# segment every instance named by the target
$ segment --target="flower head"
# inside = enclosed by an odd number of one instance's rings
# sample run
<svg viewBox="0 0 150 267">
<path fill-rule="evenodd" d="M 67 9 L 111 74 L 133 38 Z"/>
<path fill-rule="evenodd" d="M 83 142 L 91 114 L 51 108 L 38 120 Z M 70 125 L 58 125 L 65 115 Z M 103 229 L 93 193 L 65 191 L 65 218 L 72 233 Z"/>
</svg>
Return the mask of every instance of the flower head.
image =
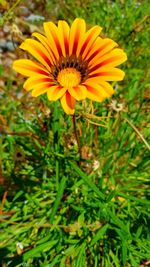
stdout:
<svg viewBox="0 0 150 267">
<path fill-rule="evenodd" d="M 108 38 L 101 38 L 99 35 L 101 31 L 101 27 L 97 26 L 92 27 L 90 30 L 86 31 L 86 25 L 84 20 L 77 18 L 72 23 L 71 27 L 64 21 L 58 21 L 58 26 L 51 22 L 44 23 L 45 36 L 39 33 L 33 33 L 33 36 L 37 39 L 27 39 L 21 44 L 20 48 L 30 53 L 34 59 L 20 59 L 13 62 L 13 67 L 17 72 L 29 78 L 24 82 L 24 87 L 27 91 L 32 90 L 32 96 L 36 97 L 47 92 L 48 100 L 55 101 L 59 99 L 64 110 L 68 114 L 74 114 L 75 110 L 75 102 L 88 98 L 92 100 L 101 102 L 106 98 L 112 95 L 114 91 L 108 81 L 121 81 L 124 77 L 124 72 L 115 67 L 126 61 L 127 57 L 123 50 L 117 47 L 117 43 Z"/>
</svg>

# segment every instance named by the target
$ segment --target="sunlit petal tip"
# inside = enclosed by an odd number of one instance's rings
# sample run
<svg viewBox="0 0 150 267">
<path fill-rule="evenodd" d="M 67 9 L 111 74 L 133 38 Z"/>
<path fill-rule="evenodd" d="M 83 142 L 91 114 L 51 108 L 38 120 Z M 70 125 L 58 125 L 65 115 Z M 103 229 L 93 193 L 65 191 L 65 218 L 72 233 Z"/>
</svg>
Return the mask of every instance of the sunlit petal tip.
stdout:
<svg viewBox="0 0 150 267">
<path fill-rule="evenodd" d="M 114 94 L 115 90 L 113 88 L 108 82 L 102 81 L 100 82 L 99 83 L 99 84 L 107 94 L 108 96 L 108 97 Z"/>
<path fill-rule="evenodd" d="M 31 93 L 31 94 L 33 97 L 37 97 L 38 96 L 36 90 L 33 90 Z"/>
<path fill-rule="evenodd" d="M 21 43 L 19 47 L 20 49 L 24 49 L 24 45 L 25 41 Z"/>
<path fill-rule="evenodd" d="M 38 63 L 28 59 L 18 59 L 20 60 L 16 60 L 13 65 L 14 70 L 16 70 L 16 71 L 24 76 L 28 76 L 27 77 L 34 75 L 32 74 L 42 74 L 47 75 L 49 72 L 44 68 L 46 67 L 44 67 Z"/>
<path fill-rule="evenodd" d="M 37 97 L 47 92 L 48 89 L 46 88 L 42 88 L 40 89 L 34 89 L 31 94 L 32 94 L 33 97 Z"/>
<path fill-rule="evenodd" d="M 32 89 L 32 87 L 27 85 L 26 83 L 27 81 L 23 84 L 23 88 L 27 91 L 33 90 Z"/>
<path fill-rule="evenodd" d="M 15 71 L 24 75 L 24 71 L 22 70 L 24 65 L 24 60 L 20 59 L 16 60 L 15 60 L 12 65 L 12 67 Z"/>
<path fill-rule="evenodd" d="M 82 85 L 72 88 L 68 89 L 68 91 L 72 97 L 73 97 L 77 100 L 79 101 L 84 100 L 87 96 L 87 91 L 86 86 Z"/>
<path fill-rule="evenodd" d="M 40 35 L 44 37 L 44 35 L 40 33 L 36 32 L 33 32 L 31 36 L 34 37 L 36 37 L 36 39 L 38 35 Z"/>
<path fill-rule="evenodd" d="M 125 76 L 125 72 L 123 71 L 122 70 L 122 75 L 121 80 L 123 80 Z"/>
<path fill-rule="evenodd" d="M 127 61 L 128 57 L 126 53 L 123 51 L 122 54 L 123 58 L 124 56 L 124 61 L 121 63 L 125 63 L 123 62 Z"/>
<path fill-rule="evenodd" d="M 71 115 L 73 115 L 75 112 L 75 100 L 67 91 L 65 95 L 64 93 L 64 96 L 60 99 L 61 103 L 61 104 L 63 108 L 66 113 L 66 114 Z"/>
<path fill-rule="evenodd" d="M 99 33 L 100 34 L 103 29 L 102 27 L 97 25 L 98 26 L 94 26 L 98 29 L 97 30 Z"/>
<path fill-rule="evenodd" d="M 63 88 L 57 85 L 53 85 L 55 86 L 51 86 L 47 92 L 47 96 L 50 101 L 55 101 L 59 99 L 66 93 L 67 89 L 65 88 Z"/>
<path fill-rule="evenodd" d="M 48 24 L 51 22 L 44 22 L 43 24 L 44 28 L 50 25 Z M 53 23 L 52 21 L 51 23 Z"/>
<path fill-rule="evenodd" d="M 20 44 L 19 48 L 25 50 L 26 45 L 28 42 L 29 41 L 33 39 L 30 38 L 28 38 Z"/>
<path fill-rule="evenodd" d="M 86 26 L 85 20 L 81 18 L 76 18 L 73 22 L 72 24 L 80 23 L 85 25 Z"/>
</svg>

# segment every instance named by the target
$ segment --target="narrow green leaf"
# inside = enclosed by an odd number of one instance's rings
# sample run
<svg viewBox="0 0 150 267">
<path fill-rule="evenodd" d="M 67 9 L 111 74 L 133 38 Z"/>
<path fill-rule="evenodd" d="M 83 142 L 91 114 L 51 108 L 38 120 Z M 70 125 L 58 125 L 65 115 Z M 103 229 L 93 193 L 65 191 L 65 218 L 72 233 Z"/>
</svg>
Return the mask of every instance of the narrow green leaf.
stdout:
<svg viewBox="0 0 150 267">
<path fill-rule="evenodd" d="M 112 258 L 114 263 L 115 263 L 115 267 L 120 267 L 120 265 L 117 255 L 115 255 L 112 251 L 111 249 L 109 253 L 111 257 Z"/>
<path fill-rule="evenodd" d="M 55 256 L 53 261 L 48 265 L 48 267 L 52 267 L 56 266 L 56 264 L 60 261 L 61 257 L 61 255 L 56 255 L 58 256 Z"/>
<path fill-rule="evenodd" d="M 91 242 L 90 246 L 96 245 L 95 244 L 96 242 L 103 238 L 108 228 L 109 224 L 104 225 L 102 228 L 100 228 L 96 234 Z"/>
<path fill-rule="evenodd" d="M 75 170 L 78 175 L 82 178 L 86 185 L 87 184 L 97 195 L 98 197 L 99 195 L 100 199 L 104 200 L 105 198 L 104 194 L 99 190 L 97 186 L 93 183 L 87 175 L 78 167 L 74 163 L 70 162 L 71 167 Z"/>
<path fill-rule="evenodd" d="M 142 199 L 129 195 L 118 192 L 117 194 L 116 192 L 116 195 L 124 198 L 127 199 L 134 201 L 136 201 L 136 202 L 144 205 L 148 205 L 149 206 L 150 205 L 150 201 L 145 199 Z"/>
<path fill-rule="evenodd" d="M 59 207 L 60 202 L 63 195 L 63 194 L 65 187 L 66 181 L 66 177 L 63 177 L 60 182 L 59 187 L 58 185 L 58 190 L 56 198 L 53 206 L 51 215 L 50 216 L 50 223 L 53 223 L 54 217 Z"/>
<path fill-rule="evenodd" d="M 112 221 L 113 225 L 114 224 L 122 230 L 127 234 L 129 234 L 131 233 L 128 233 L 128 229 L 127 225 L 123 223 L 123 221 L 119 219 L 117 215 L 112 212 L 113 211 L 108 210 L 108 212 Z"/>
<path fill-rule="evenodd" d="M 127 259 L 127 244 L 124 240 L 122 243 L 122 258 L 123 266 L 125 266 Z"/>
<path fill-rule="evenodd" d="M 45 250 L 50 250 L 58 241 L 56 240 L 52 240 L 54 241 L 50 241 L 40 245 L 30 250 L 23 254 L 23 260 L 25 261 L 36 256 L 37 254 L 43 252 Z"/>
<path fill-rule="evenodd" d="M 79 251 L 76 262 L 76 267 L 84 267 L 85 265 L 85 248 L 86 244 L 84 243 L 80 246 Z"/>
</svg>

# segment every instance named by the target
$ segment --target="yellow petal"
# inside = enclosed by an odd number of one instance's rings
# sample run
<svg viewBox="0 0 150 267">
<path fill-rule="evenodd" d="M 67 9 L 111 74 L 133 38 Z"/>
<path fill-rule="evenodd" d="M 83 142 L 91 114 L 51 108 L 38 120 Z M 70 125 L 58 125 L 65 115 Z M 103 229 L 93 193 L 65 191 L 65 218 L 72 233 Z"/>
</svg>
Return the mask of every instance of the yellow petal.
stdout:
<svg viewBox="0 0 150 267">
<path fill-rule="evenodd" d="M 88 85 L 92 87 L 96 87 L 96 88 L 98 87 L 93 85 L 97 83 L 100 87 L 101 87 L 99 91 L 104 90 L 107 95 L 107 96 L 111 96 L 114 92 L 114 89 L 113 88 L 108 82 L 99 80 L 98 82 L 96 79 L 97 78 L 89 78 L 91 79 L 87 79 L 85 83 L 85 86 L 89 86 Z"/>
<path fill-rule="evenodd" d="M 48 51 L 50 55 L 50 60 L 52 64 L 56 61 L 56 59 L 53 52 L 52 48 L 50 46 L 48 39 L 43 35 L 39 33 L 35 32 L 31 35 L 37 38 L 43 45 Z"/>
<path fill-rule="evenodd" d="M 81 42 L 83 37 L 85 33 L 86 27 L 85 21 L 83 19 L 77 18 L 73 21 L 73 22 L 71 26 L 70 32 L 69 45 L 69 55 L 75 55 L 78 48 L 79 47 L 81 46 Z"/>
<path fill-rule="evenodd" d="M 96 39 L 99 35 L 102 29 L 102 28 L 98 26 L 96 26 L 92 27 L 89 31 L 87 31 L 82 40 L 82 44 L 83 45 L 79 46 L 78 45 L 77 56 L 81 55 L 83 59 L 85 58 L 90 50 L 91 46 L 92 46 Z"/>
<path fill-rule="evenodd" d="M 68 55 L 69 55 L 69 36 L 70 28 L 68 24 L 64 21 L 60 20 L 59 22 L 58 20 L 58 30 L 60 43 L 62 50 L 63 55 L 64 57 Z"/>
<path fill-rule="evenodd" d="M 101 102 L 105 99 L 104 98 L 100 93 L 98 89 L 88 86 L 87 87 L 87 98 L 91 99 L 92 101 L 96 101 Z"/>
<path fill-rule="evenodd" d="M 65 88 L 59 87 L 61 86 L 55 85 L 57 86 L 53 86 L 50 88 L 49 89 L 47 93 L 48 99 L 51 101 L 55 101 L 62 97 L 65 93 L 67 89 Z"/>
<path fill-rule="evenodd" d="M 96 92 L 97 92 L 98 97 L 100 97 L 100 99 L 103 99 L 109 96 L 108 92 L 104 89 L 104 87 L 99 84 L 92 81 L 86 81 L 85 84 L 88 88 L 92 88 L 93 90 L 91 91 Z M 88 89 L 87 91 L 89 91 Z"/>
<path fill-rule="evenodd" d="M 114 89 L 113 88 L 108 82 L 102 81 L 98 84 L 102 87 L 103 87 L 103 88 L 108 95 L 110 96 L 114 93 Z"/>
<path fill-rule="evenodd" d="M 30 39 L 26 39 L 20 46 L 20 48 L 26 51 L 27 51 L 41 63 L 49 70 L 50 70 L 51 63 L 50 58 L 50 56 L 47 50 L 42 44 L 35 40 Z"/>
<path fill-rule="evenodd" d="M 95 62 L 102 56 L 111 51 L 114 47 L 118 46 L 118 44 L 112 40 L 108 38 L 102 39 L 99 37 L 98 37 L 95 42 L 85 59 L 86 60 L 89 62 L 89 66 L 90 66 Z"/>
<path fill-rule="evenodd" d="M 100 68 L 105 66 L 110 67 L 115 67 L 119 65 L 127 60 L 127 56 L 123 51 L 122 49 L 116 48 L 118 49 L 114 49 L 110 52 L 102 56 L 93 63 L 91 67 L 89 67 L 90 71 L 90 73 L 91 75 L 93 71 L 97 70 L 98 73 L 99 69 Z"/>
<path fill-rule="evenodd" d="M 47 92 L 48 90 L 49 89 L 44 87 L 42 88 L 34 89 L 32 92 L 32 96 L 34 97 L 38 97 L 38 96 Z"/>
<path fill-rule="evenodd" d="M 29 78 L 25 81 L 24 86 L 23 84 L 24 89 L 28 91 L 34 89 L 36 86 L 49 82 L 49 84 L 54 84 L 53 80 L 49 77 L 45 75 L 37 75 L 33 76 Z"/>
<path fill-rule="evenodd" d="M 29 76 L 35 75 L 38 74 L 49 75 L 49 74 L 48 70 L 38 63 L 27 59 L 20 59 L 13 62 L 13 69 L 19 73 L 23 75 L 28 77 Z"/>
<path fill-rule="evenodd" d="M 43 89 L 45 93 L 47 91 L 49 91 L 47 90 L 53 86 L 53 84 L 49 82 L 43 82 L 45 83 L 40 83 L 35 86 L 34 87 L 32 92 L 32 96 L 37 96 L 41 94 L 42 94 Z"/>
<path fill-rule="evenodd" d="M 45 83 L 40 83 L 35 86 L 34 87 L 33 91 L 32 92 L 32 96 L 36 97 L 48 91 L 51 86 L 53 86 L 53 84 L 49 82 L 43 82 Z"/>
<path fill-rule="evenodd" d="M 97 73 L 97 70 L 91 74 L 89 74 L 88 79 L 89 79 L 93 78 L 91 79 L 96 82 L 103 81 L 119 81 L 123 80 L 123 79 L 125 75 L 124 71 L 121 70 L 117 68 L 101 67 Z"/>
<path fill-rule="evenodd" d="M 58 35 L 58 29 L 56 25 L 54 23 L 50 22 L 46 22 L 45 24 L 44 22 L 44 27 L 45 33 L 48 39 L 50 47 L 51 47 L 52 51 L 53 51 L 56 58 L 56 59 L 60 59 L 59 58 L 62 54 L 61 46 L 60 45 Z"/>
<path fill-rule="evenodd" d="M 63 97 L 62 97 L 60 101 L 61 101 L 61 104 L 65 112 L 69 115 L 73 115 L 75 111 L 75 99 L 68 93 L 70 92 L 66 92 Z"/>
<path fill-rule="evenodd" d="M 87 95 L 87 90 L 85 86 L 81 85 L 79 85 L 79 86 L 68 89 L 68 91 L 72 97 L 73 97 L 77 100 L 79 101 L 85 99 Z"/>
</svg>

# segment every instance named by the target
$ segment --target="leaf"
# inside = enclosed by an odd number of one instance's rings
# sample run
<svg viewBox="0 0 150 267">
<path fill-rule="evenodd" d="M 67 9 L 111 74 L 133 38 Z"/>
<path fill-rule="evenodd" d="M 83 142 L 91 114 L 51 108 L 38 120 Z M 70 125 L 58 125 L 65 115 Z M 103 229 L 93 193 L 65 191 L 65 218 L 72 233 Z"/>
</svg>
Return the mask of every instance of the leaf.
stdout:
<svg viewBox="0 0 150 267">
<path fill-rule="evenodd" d="M 65 187 L 66 181 L 66 177 L 63 177 L 60 182 L 59 186 L 58 187 L 57 195 L 54 203 L 50 217 L 50 223 L 53 223 L 54 217 L 59 207 L 60 201 L 61 203 L 61 198 L 62 198 Z"/>
<path fill-rule="evenodd" d="M 82 171 L 79 167 L 77 167 L 74 163 L 70 162 L 71 167 L 75 170 L 78 175 L 82 178 L 85 183 L 86 184 L 98 195 L 100 199 L 104 200 L 105 198 L 104 194 L 99 190 L 97 186 L 93 183 L 92 182 L 88 176 L 83 172 Z"/>
<path fill-rule="evenodd" d="M 50 241 L 40 245 L 28 251 L 23 254 L 23 260 L 25 261 L 29 259 L 37 256 L 37 254 L 42 252 L 46 250 L 50 250 L 58 241 L 59 240 L 52 240 L 54 241 Z"/>
<path fill-rule="evenodd" d="M 101 228 L 100 228 L 96 234 L 91 242 L 90 246 L 94 246 L 98 240 L 99 241 L 101 238 L 102 240 L 109 226 L 109 224 L 107 224 L 105 225 Z"/>
</svg>

